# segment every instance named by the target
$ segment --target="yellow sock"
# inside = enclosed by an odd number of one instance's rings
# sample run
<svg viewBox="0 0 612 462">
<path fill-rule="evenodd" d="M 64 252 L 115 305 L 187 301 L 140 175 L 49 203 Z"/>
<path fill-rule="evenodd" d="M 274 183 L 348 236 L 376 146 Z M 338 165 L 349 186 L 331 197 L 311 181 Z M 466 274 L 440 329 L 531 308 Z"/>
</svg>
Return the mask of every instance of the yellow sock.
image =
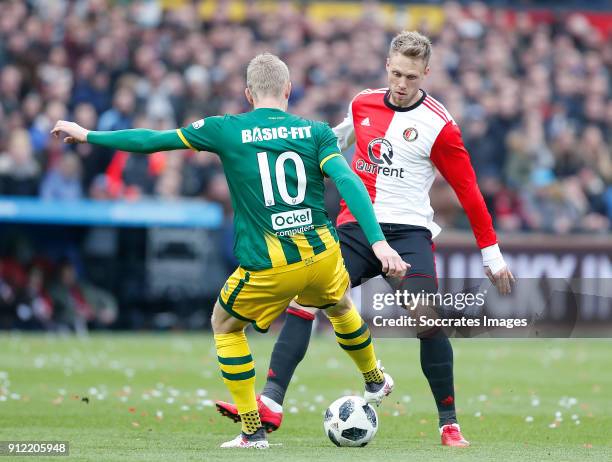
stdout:
<svg viewBox="0 0 612 462">
<path fill-rule="evenodd" d="M 258 410 L 252 411 L 242 414 L 241 412 L 242 431 L 247 434 L 252 434 L 256 432 L 262 426 L 259 413 L 258 414 Z"/>
<path fill-rule="evenodd" d="M 223 379 L 231 394 L 240 415 L 245 417 L 242 421 L 242 430 L 246 433 L 254 433 L 261 425 L 257 408 L 255 389 L 255 373 L 254 364 L 244 331 L 225 334 L 218 334 L 214 335 L 220 369 Z M 258 426 L 253 430 L 254 425 Z"/>
<path fill-rule="evenodd" d="M 382 383 L 384 380 L 384 376 L 381 370 L 377 367 L 376 368 L 369 371 L 363 373 L 364 379 L 366 383 Z"/>
<path fill-rule="evenodd" d="M 348 313 L 338 317 L 329 317 L 335 332 L 338 343 L 349 355 L 363 374 L 370 373 L 374 370 L 378 370 L 374 349 L 371 343 L 371 336 L 367 324 L 366 325 L 353 305 Z"/>
</svg>

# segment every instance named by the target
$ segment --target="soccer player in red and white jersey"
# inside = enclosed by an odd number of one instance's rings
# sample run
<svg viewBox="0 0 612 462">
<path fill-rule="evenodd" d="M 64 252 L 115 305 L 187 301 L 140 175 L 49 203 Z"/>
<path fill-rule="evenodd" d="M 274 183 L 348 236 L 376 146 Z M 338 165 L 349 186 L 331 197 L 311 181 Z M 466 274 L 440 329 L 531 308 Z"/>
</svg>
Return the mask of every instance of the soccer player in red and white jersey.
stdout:
<svg viewBox="0 0 612 462">
<path fill-rule="evenodd" d="M 441 230 L 433 220 L 434 212 L 430 205 L 429 193 L 437 168 L 453 189 L 468 217 L 478 246 L 482 252 L 484 271 L 501 294 L 509 293 L 514 279 L 500 251 L 491 218 L 477 184 L 476 177 L 458 127 L 443 105 L 420 88 L 429 71 L 431 44 L 428 38 L 416 32 L 402 32 L 392 40 L 387 61 L 388 88 L 362 91 L 351 102 L 346 119 L 334 129 L 343 150 L 355 143 L 355 154 L 351 166 L 367 187 L 378 220 L 389 244 L 412 266 L 399 287 L 410 292 L 438 292 L 432 240 Z M 292 304 L 272 356 L 267 382 L 259 401 L 260 414 L 269 431 L 277 429 L 282 419 L 282 401 L 295 368 L 304 355 L 310 338 L 310 322 L 314 317 L 312 308 Z M 419 333 L 421 349 L 420 357 L 422 369 L 430 385 L 438 409 L 441 443 L 448 446 L 469 446 L 457 422 L 453 375 L 453 352 L 450 342 L 441 330 Z M 368 279 L 382 274 L 380 265 L 376 260 L 361 229 L 343 201 L 337 223 L 343 257 L 354 288 Z M 217 408 L 222 414 L 235 419 L 234 405 L 218 401 Z M 397 281 L 389 281 L 395 288 Z"/>
</svg>

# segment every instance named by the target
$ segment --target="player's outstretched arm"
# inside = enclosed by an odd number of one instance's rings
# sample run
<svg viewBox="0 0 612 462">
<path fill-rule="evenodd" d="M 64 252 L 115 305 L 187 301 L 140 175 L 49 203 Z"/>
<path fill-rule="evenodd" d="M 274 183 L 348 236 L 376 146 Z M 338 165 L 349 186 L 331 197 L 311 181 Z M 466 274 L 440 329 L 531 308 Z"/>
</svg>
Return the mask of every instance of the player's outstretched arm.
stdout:
<svg viewBox="0 0 612 462">
<path fill-rule="evenodd" d="M 69 144 L 80 143 L 89 143 L 106 147 L 130 152 L 145 153 L 182 149 L 186 148 L 185 144 L 181 139 L 175 130 L 160 131 L 145 129 L 135 129 L 112 131 L 91 131 L 84 128 L 73 122 L 59 120 L 51 131 L 51 134 L 58 138 L 64 133 L 64 142 Z"/>
<path fill-rule="evenodd" d="M 478 245 L 481 250 L 486 275 L 496 287 L 499 293 L 503 295 L 510 293 L 515 279 L 505 262 L 499 248 L 491 217 L 488 211 L 483 197 L 479 188 L 474 170 L 471 164 L 470 158 L 462 140 L 459 128 L 453 122 L 449 122 L 441 131 L 432 148 L 431 155 L 432 162 L 452 187 L 468 217 Z"/>
<path fill-rule="evenodd" d="M 342 156 L 338 155 L 325 162 L 322 168 L 325 174 L 329 176 L 335 183 L 342 197 L 346 202 L 349 209 L 362 228 L 376 256 L 381 262 L 383 272 L 391 277 L 403 277 L 410 265 L 403 261 L 398 253 L 389 246 L 377 221 L 371 201 L 363 183 L 352 171 Z"/>
</svg>

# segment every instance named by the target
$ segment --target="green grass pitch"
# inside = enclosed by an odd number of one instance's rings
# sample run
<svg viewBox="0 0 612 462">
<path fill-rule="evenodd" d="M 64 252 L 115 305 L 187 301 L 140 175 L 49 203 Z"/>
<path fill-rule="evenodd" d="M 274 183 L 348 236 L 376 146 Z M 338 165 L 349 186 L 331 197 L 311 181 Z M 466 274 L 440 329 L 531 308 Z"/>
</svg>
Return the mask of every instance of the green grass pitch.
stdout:
<svg viewBox="0 0 612 462">
<path fill-rule="evenodd" d="M 0 440 L 64 440 L 70 442 L 70 458 L 60 460 L 105 461 L 210 461 L 247 459 L 273 461 L 325 460 L 357 462 L 361 460 L 400 461 L 415 460 L 438 461 L 612 461 L 612 342 L 600 340 L 516 340 L 490 339 L 454 340 L 457 403 L 462 430 L 473 446 L 465 449 L 440 447 L 434 403 L 420 369 L 417 340 L 379 340 L 376 344 L 377 353 L 397 382 L 395 392 L 378 410 L 381 424 L 376 438 L 365 448 L 335 448 L 322 431 L 322 414 L 329 403 L 342 395 L 361 393 L 361 379 L 351 361 L 328 334 L 314 337 L 308 355 L 298 369 L 285 403 L 285 420 L 280 431 L 270 435 L 270 451 L 218 450 L 218 444 L 237 435 L 240 427 L 215 413 L 213 399 L 230 399 L 218 372 L 212 337 L 206 334 L 122 335 L 97 335 L 84 339 L 1 333 L 0 338 Z M 248 334 L 257 365 L 258 389 L 262 386 L 275 335 Z"/>
</svg>

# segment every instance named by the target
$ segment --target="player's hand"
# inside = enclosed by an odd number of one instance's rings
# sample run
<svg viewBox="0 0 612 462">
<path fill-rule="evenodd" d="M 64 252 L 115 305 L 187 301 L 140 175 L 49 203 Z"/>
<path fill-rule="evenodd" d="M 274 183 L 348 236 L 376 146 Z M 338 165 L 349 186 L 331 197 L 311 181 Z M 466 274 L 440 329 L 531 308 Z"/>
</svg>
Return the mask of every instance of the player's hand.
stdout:
<svg viewBox="0 0 612 462">
<path fill-rule="evenodd" d="M 410 267 L 410 264 L 403 261 L 401 257 L 394 249 L 390 247 L 386 240 L 375 242 L 372 246 L 375 255 L 380 261 L 382 265 L 382 272 L 389 277 L 403 277 Z"/>
<path fill-rule="evenodd" d="M 494 284 L 498 291 L 502 295 L 506 295 L 511 294 L 512 286 L 515 282 L 515 278 L 507 266 L 505 266 L 500 270 L 494 274 L 492 272 L 488 266 L 486 266 L 485 269 L 486 274 L 490 281 Z"/>
<path fill-rule="evenodd" d="M 83 143 L 87 143 L 87 136 L 90 131 L 73 122 L 59 120 L 51 131 L 50 133 L 57 138 L 59 138 L 62 132 L 68 135 L 64 137 L 63 141 L 68 144 Z"/>
</svg>

